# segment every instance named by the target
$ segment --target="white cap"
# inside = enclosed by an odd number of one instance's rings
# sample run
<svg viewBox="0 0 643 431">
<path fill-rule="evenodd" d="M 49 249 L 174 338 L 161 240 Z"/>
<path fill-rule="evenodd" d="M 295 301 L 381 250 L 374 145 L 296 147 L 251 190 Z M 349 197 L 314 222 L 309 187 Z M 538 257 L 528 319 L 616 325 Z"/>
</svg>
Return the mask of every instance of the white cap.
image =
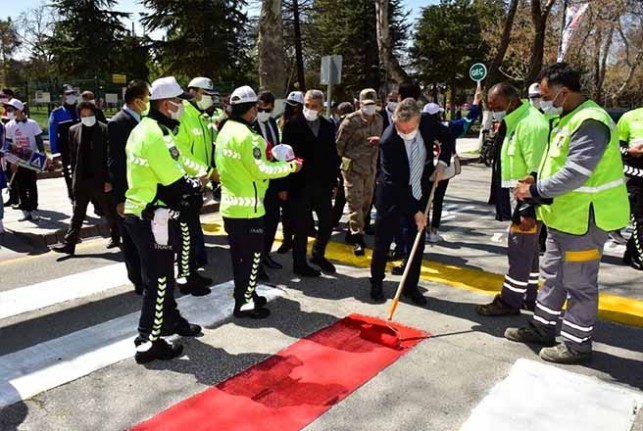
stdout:
<svg viewBox="0 0 643 431">
<path fill-rule="evenodd" d="M 529 98 L 536 98 L 541 97 L 541 94 L 540 87 L 538 83 L 534 83 L 529 86 L 528 90 L 528 94 Z"/>
<path fill-rule="evenodd" d="M 188 85 L 188 88 L 196 88 L 203 89 L 206 94 L 212 95 L 216 92 L 214 88 L 213 81 L 206 77 L 197 77 L 192 79 Z"/>
<path fill-rule="evenodd" d="M 249 86 L 242 86 L 234 90 L 230 96 L 230 105 L 234 105 L 248 103 L 255 103 L 259 100 L 254 90 Z"/>
<path fill-rule="evenodd" d="M 438 104 L 432 102 L 426 104 L 423 109 L 423 112 L 430 114 L 430 115 L 434 115 L 438 113 L 443 111 L 443 107 L 442 109 Z"/>
<path fill-rule="evenodd" d="M 280 144 L 275 146 L 270 150 L 275 160 L 288 162 L 295 159 L 295 155 L 294 151 L 291 146 L 284 144 Z"/>
<path fill-rule="evenodd" d="M 177 98 L 188 100 L 192 99 L 194 97 L 184 92 L 174 77 L 170 76 L 157 79 L 152 83 L 150 100 L 159 100 Z"/>
<path fill-rule="evenodd" d="M 10 106 L 14 108 L 19 111 L 23 111 L 24 109 L 24 104 L 20 100 L 13 98 L 3 104 L 6 106 Z"/>
<path fill-rule="evenodd" d="M 286 101 L 289 105 L 299 104 L 303 105 L 304 103 L 304 93 L 300 91 L 293 91 L 288 94 Z"/>
</svg>

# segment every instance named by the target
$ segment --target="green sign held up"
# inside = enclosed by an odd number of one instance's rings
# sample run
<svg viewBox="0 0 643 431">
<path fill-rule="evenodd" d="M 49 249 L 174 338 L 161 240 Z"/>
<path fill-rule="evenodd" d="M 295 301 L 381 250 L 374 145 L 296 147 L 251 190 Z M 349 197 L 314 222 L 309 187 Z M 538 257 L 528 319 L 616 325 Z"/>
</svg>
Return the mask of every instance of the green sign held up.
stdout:
<svg viewBox="0 0 643 431">
<path fill-rule="evenodd" d="M 486 66 L 482 63 L 477 63 L 473 65 L 472 65 L 469 72 L 470 74 L 470 78 L 474 81 L 479 82 L 485 79 L 487 75 L 487 70 Z"/>
</svg>

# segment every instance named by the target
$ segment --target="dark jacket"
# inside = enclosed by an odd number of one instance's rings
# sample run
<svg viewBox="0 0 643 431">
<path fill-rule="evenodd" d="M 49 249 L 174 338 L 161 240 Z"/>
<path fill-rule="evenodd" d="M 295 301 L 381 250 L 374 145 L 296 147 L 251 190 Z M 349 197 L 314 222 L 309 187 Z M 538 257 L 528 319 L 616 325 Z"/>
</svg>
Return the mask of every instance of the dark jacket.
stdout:
<svg viewBox="0 0 643 431">
<path fill-rule="evenodd" d="M 279 132 L 279 128 L 275 119 L 270 117 L 269 122 L 273 129 L 274 133 L 274 139 L 270 136 L 269 129 L 266 125 L 266 134 L 269 136 L 264 136 L 263 134 L 258 120 L 254 123 L 253 128 L 257 133 L 263 137 L 266 142 L 270 142 L 271 146 L 275 146 L 281 144 Z M 280 192 L 288 190 L 288 177 L 282 178 L 269 180 L 269 191 L 274 192 Z M 274 140 L 277 142 L 272 142 Z"/>
<path fill-rule="evenodd" d="M 439 159 L 449 165 L 454 141 L 447 128 L 427 115 L 422 115 L 419 130 L 426 148 L 426 162 L 421 182 L 423 193 L 422 197 L 419 201 L 413 197 L 410 183 L 410 173 L 408 157 L 404 143 L 393 124 L 384 131 L 380 145 L 380 166 L 376 189 L 376 207 L 378 212 L 385 214 L 397 211 L 405 215 L 413 215 L 419 211 L 424 212 L 429 198 L 431 184 L 430 179 L 435 169 L 433 148 L 436 141 L 442 145 L 442 149 Z"/>
<path fill-rule="evenodd" d="M 320 124 L 318 137 L 316 137 L 310 128 L 303 114 L 299 114 L 287 123 L 284 127 L 282 141 L 292 147 L 297 157 L 303 159 L 303 165 L 301 171 L 289 176 L 289 194 L 295 198 L 300 197 L 309 190 L 313 190 L 323 192 L 330 191 L 337 186 L 337 181 L 339 174 L 339 160 L 337 152 L 334 126 L 330 121 L 322 117 L 319 118 Z"/>
<path fill-rule="evenodd" d="M 108 163 L 109 179 L 112 185 L 115 204 L 125 202 L 125 194 L 128 187 L 126 173 L 126 156 L 125 149 L 127 141 L 132 130 L 137 126 L 138 122 L 125 110 L 121 110 L 107 123 L 108 139 Z"/>
<path fill-rule="evenodd" d="M 107 155 L 108 151 L 107 140 L 107 125 L 98 121 L 92 129 L 93 135 L 89 141 L 90 145 L 86 146 L 81 145 L 84 131 L 88 129 L 83 127 L 82 123 L 76 124 L 69 129 L 69 140 L 70 162 L 72 173 L 72 190 L 77 190 L 83 186 L 87 186 L 96 187 L 102 190 L 105 182 L 109 182 L 107 163 Z M 89 168 L 93 175 L 90 185 L 83 181 L 82 174 L 85 170 L 85 168 Z M 88 160 L 91 166 L 87 167 L 84 164 Z"/>
<path fill-rule="evenodd" d="M 388 110 L 387 112 L 386 106 L 379 111 L 379 113 L 383 119 L 383 130 L 385 131 L 391 123 L 389 119 Z"/>
</svg>

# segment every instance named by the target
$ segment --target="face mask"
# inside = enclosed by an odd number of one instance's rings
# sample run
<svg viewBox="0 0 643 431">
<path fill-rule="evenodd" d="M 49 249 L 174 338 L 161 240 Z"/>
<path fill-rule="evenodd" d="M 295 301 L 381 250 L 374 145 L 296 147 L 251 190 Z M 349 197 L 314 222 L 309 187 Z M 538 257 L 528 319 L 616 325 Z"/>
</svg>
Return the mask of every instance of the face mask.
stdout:
<svg viewBox="0 0 643 431">
<path fill-rule="evenodd" d="M 96 118 L 95 116 L 91 116 L 89 117 L 82 117 L 81 120 L 82 124 L 87 127 L 93 127 L 96 123 Z"/>
<path fill-rule="evenodd" d="M 8 112 L 7 115 L 8 120 L 10 121 L 15 119 L 15 113 L 13 112 Z"/>
<path fill-rule="evenodd" d="M 69 105 L 72 105 L 76 103 L 77 101 L 77 96 L 73 95 L 68 95 L 66 96 L 65 97 L 65 103 Z"/>
<path fill-rule="evenodd" d="M 418 129 L 414 130 L 414 131 L 407 134 L 398 131 L 398 134 L 403 140 L 408 141 L 414 140 L 418 133 Z"/>
<path fill-rule="evenodd" d="M 257 117 L 258 121 L 259 121 L 262 123 L 266 123 L 271 118 L 271 114 L 268 112 L 258 112 Z"/>
<path fill-rule="evenodd" d="M 395 109 L 397 105 L 397 102 L 388 102 L 387 104 L 387 108 L 390 112 L 394 112 Z"/>
<path fill-rule="evenodd" d="M 151 107 L 151 103 L 148 101 L 145 108 L 140 114 L 142 116 L 147 116 L 149 113 Z"/>
<path fill-rule="evenodd" d="M 491 115 L 492 115 L 492 121 L 495 122 L 502 122 L 506 115 L 506 111 L 493 111 Z"/>
<path fill-rule="evenodd" d="M 558 107 L 554 105 L 554 102 L 561 93 L 561 89 L 552 100 L 548 101 L 542 100 L 540 103 L 540 107 L 546 115 L 560 116 L 563 112 L 563 108 L 562 105 Z"/>
<path fill-rule="evenodd" d="M 530 102 L 531 106 L 537 109 L 540 109 L 541 107 L 541 99 L 539 98 L 532 98 L 534 99 L 530 99 Z"/>
<path fill-rule="evenodd" d="M 201 100 L 196 103 L 199 109 L 203 111 L 207 110 L 208 109 L 213 105 L 213 101 L 212 97 L 207 95 L 203 95 L 201 99 Z"/>
<path fill-rule="evenodd" d="M 308 108 L 304 107 L 303 110 L 303 114 L 307 121 L 313 122 L 317 120 L 319 115 L 318 111 L 312 110 Z"/>
<path fill-rule="evenodd" d="M 181 103 L 178 104 L 171 101 L 170 102 L 168 102 L 178 108 L 176 111 L 170 111 L 169 114 L 170 118 L 176 121 L 180 121 L 181 116 L 182 117 L 185 108 L 183 104 Z"/>
<path fill-rule="evenodd" d="M 376 106 L 374 105 L 367 105 L 362 107 L 362 113 L 367 116 L 373 116 L 376 112 Z"/>
</svg>

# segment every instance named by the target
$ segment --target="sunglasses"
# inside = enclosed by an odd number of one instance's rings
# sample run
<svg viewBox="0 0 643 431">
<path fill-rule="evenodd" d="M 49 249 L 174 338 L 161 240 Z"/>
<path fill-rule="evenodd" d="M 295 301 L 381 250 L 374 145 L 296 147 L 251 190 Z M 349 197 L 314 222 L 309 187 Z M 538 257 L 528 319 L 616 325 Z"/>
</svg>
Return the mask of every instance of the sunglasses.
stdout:
<svg viewBox="0 0 643 431">
<path fill-rule="evenodd" d="M 257 108 L 257 111 L 260 112 L 265 112 L 270 113 L 274 110 L 271 108 L 270 109 L 264 108 Z"/>
</svg>

